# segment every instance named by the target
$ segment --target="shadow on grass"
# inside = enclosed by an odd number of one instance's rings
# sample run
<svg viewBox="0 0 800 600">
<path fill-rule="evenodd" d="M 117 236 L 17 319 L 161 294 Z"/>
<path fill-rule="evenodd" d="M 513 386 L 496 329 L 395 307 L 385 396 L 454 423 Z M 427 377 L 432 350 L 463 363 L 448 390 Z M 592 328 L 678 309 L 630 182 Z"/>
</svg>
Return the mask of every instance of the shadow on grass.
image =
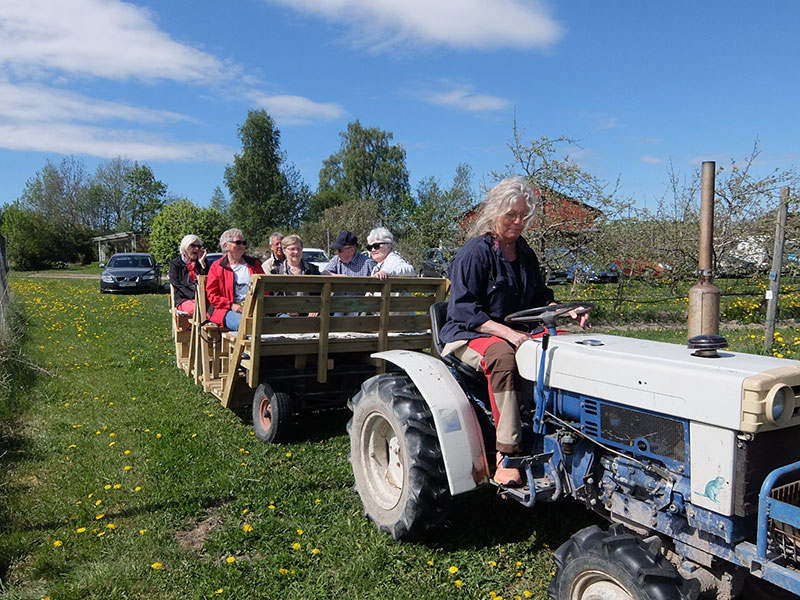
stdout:
<svg viewBox="0 0 800 600">
<path fill-rule="evenodd" d="M 421 543 L 445 550 L 468 549 L 480 549 L 500 544 L 530 541 L 529 551 L 538 550 L 546 546 L 554 550 L 580 529 L 596 523 L 606 529 L 608 522 L 579 503 L 569 498 L 553 503 L 541 502 L 530 508 L 525 507 L 513 500 L 499 498 L 493 488 L 486 487 L 473 493 L 457 498 L 447 521 L 434 532 L 432 537 Z"/>
</svg>

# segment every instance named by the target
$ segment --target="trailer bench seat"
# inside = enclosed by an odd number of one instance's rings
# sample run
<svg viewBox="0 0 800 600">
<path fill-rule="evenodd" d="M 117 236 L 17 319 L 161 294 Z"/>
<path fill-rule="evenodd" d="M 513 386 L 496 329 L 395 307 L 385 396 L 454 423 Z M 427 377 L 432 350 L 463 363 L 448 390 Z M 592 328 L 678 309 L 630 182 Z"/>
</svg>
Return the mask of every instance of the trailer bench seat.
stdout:
<svg viewBox="0 0 800 600">
<path fill-rule="evenodd" d="M 396 277 L 381 281 L 371 277 L 352 277 L 304 275 L 253 275 L 250 282 L 239 331 L 211 330 L 217 326 L 196 324 L 198 330 L 207 329 L 198 339 L 198 343 L 215 346 L 202 352 L 203 387 L 218 396 L 224 406 L 229 406 L 239 382 L 255 389 L 262 378 L 269 379 L 269 357 L 293 356 L 297 368 L 316 365 L 316 381 L 326 383 L 329 371 L 336 370 L 336 357 L 343 354 L 368 362 L 372 353 L 392 349 L 424 350 L 433 346 L 428 311 L 431 304 L 445 298 L 448 280 L 439 278 Z M 200 277 L 199 288 L 204 295 L 205 277 Z M 376 373 L 385 368 L 382 362 L 376 366 Z"/>
</svg>

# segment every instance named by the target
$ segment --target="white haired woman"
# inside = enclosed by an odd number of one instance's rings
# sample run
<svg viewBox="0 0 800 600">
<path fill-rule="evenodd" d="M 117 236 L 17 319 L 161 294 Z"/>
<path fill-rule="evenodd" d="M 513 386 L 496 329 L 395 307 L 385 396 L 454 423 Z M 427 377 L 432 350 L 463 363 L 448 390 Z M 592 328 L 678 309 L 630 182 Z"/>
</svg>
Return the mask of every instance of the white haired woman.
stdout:
<svg viewBox="0 0 800 600">
<path fill-rule="evenodd" d="M 366 248 L 369 250 L 371 258 L 377 263 L 372 269 L 371 275 L 382 280 L 390 276 L 416 276 L 413 266 L 403 259 L 394 249 L 394 238 L 391 232 L 382 226 L 372 230 L 368 235 Z"/>
<path fill-rule="evenodd" d="M 523 415 L 529 409 L 528 400 L 518 387 L 515 354 L 517 347 L 533 336 L 526 324 L 505 325 L 504 318 L 513 312 L 554 303 L 554 293 L 544 282 L 536 255 L 521 235 L 532 221 L 540 195 L 522 177 L 510 177 L 501 181 L 488 192 L 472 230 L 473 237 L 458 252 L 450 267 L 451 287 L 446 320 L 439 335 L 445 345 L 442 353 L 453 355 L 487 376 L 491 406 L 496 428 L 497 467 L 494 478 L 497 483 L 509 486 L 522 485 L 519 470 L 502 466 L 504 457 L 521 453 Z M 587 315 L 576 316 L 582 327 L 586 325 Z"/>
<path fill-rule="evenodd" d="M 221 234 L 220 241 L 223 257 L 213 263 L 210 268 L 206 288 L 206 293 L 209 303 L 209 317 L 212 321 L 233 331 L 238 331 L 243 305 L 251 275 L 264 273 L 260 261 L 245 255 L 247 244 L 240 229 L 229 229 Z"/>
<path fill-rule="evenodd" d="M 182 237 L 179 247 L 179 256 L 169 262 L 168 267 L 168 279 L 174 290 L 173 300 L 177 310 L 191 315 L 194 310 L 197 281 L 197 276 L 206 274 L 209 270 L 206 261 L 206 251 L 200 238 L 192 233 Z"/>
</svg>

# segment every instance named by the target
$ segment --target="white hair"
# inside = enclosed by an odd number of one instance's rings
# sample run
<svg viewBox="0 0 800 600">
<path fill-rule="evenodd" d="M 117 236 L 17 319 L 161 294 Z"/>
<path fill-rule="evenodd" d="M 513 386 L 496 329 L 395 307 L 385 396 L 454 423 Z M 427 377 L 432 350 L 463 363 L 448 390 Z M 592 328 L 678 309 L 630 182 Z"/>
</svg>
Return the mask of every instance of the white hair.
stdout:
<svg viewBox="0 0 800 600">
<path fill-rule="evenodd" d="M 179 251 L 182 256 L 189 258 L 191 253 L 190 246 L 195 243 L 199 243 L 202 244 L 202 242 L 198 236 L 194 234 L 186 234 L 182 239 L 179 246 Z"/>
<path fill-rule="evenodd" d="M 367 238 L 367 244 L 370 245 L 377 242 L 382 242 L 389 243 L 394 250 L 394 238 L 392 233 L 384 227 L 378 227 L 371 230 Z"/>
</svg>

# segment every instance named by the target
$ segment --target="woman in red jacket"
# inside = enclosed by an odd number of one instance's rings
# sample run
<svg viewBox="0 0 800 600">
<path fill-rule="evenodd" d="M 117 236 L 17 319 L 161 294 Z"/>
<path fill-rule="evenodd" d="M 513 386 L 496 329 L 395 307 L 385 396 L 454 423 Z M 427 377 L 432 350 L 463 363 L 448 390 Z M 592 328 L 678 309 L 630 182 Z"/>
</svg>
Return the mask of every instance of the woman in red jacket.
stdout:
<svg viewBox="0 0 800 600">
<path fill-rule="evenodd" d="M 206 287 L 206 293 L 209 304 L 209 317 L 212 321 L 233 331 L 238 331 L 241 319 L 242 305 L 245 299 L 251 274 L 263 274 L 263 270 L 259 261 L 246 255 L 246 242 L 240 229 L 230 229 L 222 233 L 220 240 L 220 246 L 224 254 L 222 258 L 213 263 L 209 271 Z"/>
</svg>

